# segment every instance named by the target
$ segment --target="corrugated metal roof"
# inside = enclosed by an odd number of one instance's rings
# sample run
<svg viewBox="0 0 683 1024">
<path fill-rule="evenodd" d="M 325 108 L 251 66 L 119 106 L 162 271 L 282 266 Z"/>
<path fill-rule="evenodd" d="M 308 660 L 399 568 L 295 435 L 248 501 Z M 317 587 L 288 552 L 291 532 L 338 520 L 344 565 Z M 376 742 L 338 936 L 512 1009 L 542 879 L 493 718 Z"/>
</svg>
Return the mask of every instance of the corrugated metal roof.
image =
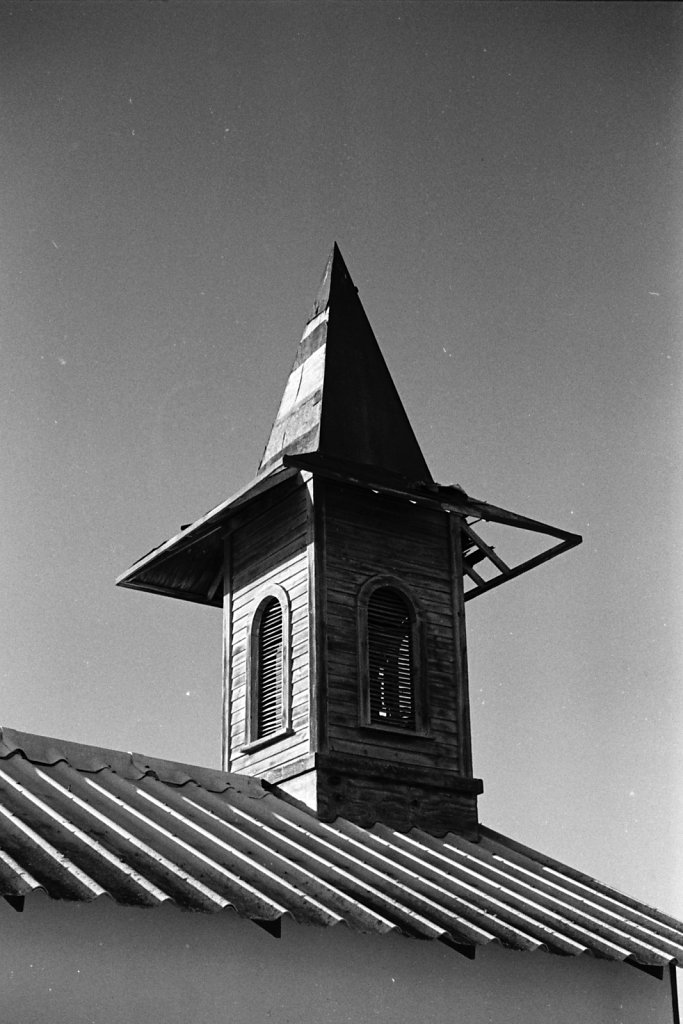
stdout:
<svg viewBox="0 0 683 1024">
<path fill-rule="evenodd" d="M 328 824 L 256 779 L 3 729 L 0 744 L 0 891 L 13 903 L 40 888 L 53 898 L 88 901 L 106 893 L 121 904 L 153 907 L 167 901 L 189 909 L 214 913 L 227 907 L 273 930 L 285 914 L 302 923 L 331 925 L 343 922 L 358 932 L 398 933 L 446 942 L 465 951 L 494 941 L 515 949 L 577 955 L 588 952 L 600 957 L 656 967 L 683 962 L 683 924 L 571 869 L 484 827 L 477 843 L 452 834 L 437 839 L 415 828 L 405 835 L 380 824 L 367 831 L 341 818 Z"/>
</svg>

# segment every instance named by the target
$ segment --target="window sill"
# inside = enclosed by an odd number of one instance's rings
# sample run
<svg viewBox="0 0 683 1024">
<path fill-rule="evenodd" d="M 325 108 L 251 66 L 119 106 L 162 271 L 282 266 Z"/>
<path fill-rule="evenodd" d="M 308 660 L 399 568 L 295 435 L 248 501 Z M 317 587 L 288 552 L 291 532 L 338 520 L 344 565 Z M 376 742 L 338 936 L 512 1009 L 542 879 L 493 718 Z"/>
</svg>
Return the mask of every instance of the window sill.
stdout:
<svg viewBox="0 0 683 1024">
<path fill-rule="evenodd" d="M 250 753 L 281 740 L 294 734 L 294 729 L 290 727 L 280 729 L 276 732 L 246 743 L 241 746 L 240 753 Z"/>
<path fill-rule="evenodd" d="M 424 728 L 409 729 L 391 725 L 388 724 L 361 722 L 359 727 L 364 731 L 388 734 L 395 737 L 401 736 L 409 738 L 425 739 L 432 740 L 433 738 L 429 732 Z"/>
</svg>

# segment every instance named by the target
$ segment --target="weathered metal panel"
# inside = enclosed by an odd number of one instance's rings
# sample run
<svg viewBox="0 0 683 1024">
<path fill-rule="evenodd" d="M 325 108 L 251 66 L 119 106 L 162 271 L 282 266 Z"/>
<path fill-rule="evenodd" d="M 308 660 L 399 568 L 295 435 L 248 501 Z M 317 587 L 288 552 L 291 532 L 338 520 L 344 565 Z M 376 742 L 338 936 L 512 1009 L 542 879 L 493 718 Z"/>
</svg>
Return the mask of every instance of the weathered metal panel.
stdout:
<svg viewBox="0 0 683 1024">
<path fill-rule="evenodd" d="M 464 947 L 493 943 L 528 951 L 544 949 L 567 955 L 590 953 L 598 957 L 659 967 L 672 963 L 683 964 L 683 924 L 541 854 L 485 828 L 477 844 L 453 833 L 438 839 L 416 829 L 404 834 L 379 824 L 367 830 L 342 819 L 327 824 L 256 779 L 4 730 L 0 744 L 0 894 L 14 900 L 41 889 L 56 899 L 90 901 L 106 893 L 121 904 L 153 907 L 166 902 L 210 914 L 229 907 L 254 920 L 273 923 L 287 914 L 299 922 L 322 925 L 343 923 L 356 932 L 401 933 Z"/>
<path fill-rule="evenodd" d="M 422 453 L 339 249 L 335 244 L 329 258 L 311 318 L 305 328 L 275 421 L 259 469 L 262 473 L 286 452 L 318 452 L 362 464 L 382 467 L 416 480 L 431 482 L 431 476 Z"/>
</svg>

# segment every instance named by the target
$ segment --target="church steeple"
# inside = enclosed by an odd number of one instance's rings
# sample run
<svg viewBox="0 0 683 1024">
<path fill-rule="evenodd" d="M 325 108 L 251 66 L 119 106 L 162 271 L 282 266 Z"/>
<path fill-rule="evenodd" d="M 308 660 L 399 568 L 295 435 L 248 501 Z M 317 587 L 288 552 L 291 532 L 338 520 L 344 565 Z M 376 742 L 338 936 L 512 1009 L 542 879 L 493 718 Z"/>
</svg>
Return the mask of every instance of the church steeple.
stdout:
<svg viewBox="0 0 683 1024">
<path fill-rule="evenodd" d="M 423 483 L 431 481 L 429 470 L 340 251 L 335 243 L 327 263 L 314 305 L 302 335 L 280 405 L 258 471 L 266 472 L 279 462 L 284 454 L 312 454 L 377 468 Z"/>
<path fill-rule="evenodd" d="M 483 785 L 472 773 L 465 623 L 465 603 L 579 543 L 580 537 L 469 497 L 461 487 L 434 484 L 341 254 L 335 244 L 296 356 L 258 473 L 251 484 L 138 561 L 117 583 L 224 609 L 223 767 L 229 771 L 258 776 L 312 807 L 323 820 L 341 815 L 366 827 L 378 821 L 400 830 L 417 826 L 438 835 L 452 830 L 477 837 L 477 797 Z M 554 538 L 556 545 L 511 565 L 481 530 L 490 524 Z"/>
</svg>

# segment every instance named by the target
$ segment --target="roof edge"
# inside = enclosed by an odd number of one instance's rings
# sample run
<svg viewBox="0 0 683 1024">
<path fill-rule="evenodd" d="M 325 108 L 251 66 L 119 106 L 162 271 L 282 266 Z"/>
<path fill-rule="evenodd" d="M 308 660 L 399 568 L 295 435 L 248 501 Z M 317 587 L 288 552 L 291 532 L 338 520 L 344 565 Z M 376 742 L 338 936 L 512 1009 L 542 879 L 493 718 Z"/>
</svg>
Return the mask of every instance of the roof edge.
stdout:
<svg viewBox="0 0 683 1024">
<path fill-rule="evenodd" d="M 136 588 L 136 580 L 142 571 L 176 553 L 212 532 L 229 519 L 231 514 L 266 492 L 294 477 L 299 473 L 299 468 L 276 466 L 270 473 L 256 477 L 234 494 L 188 526 L 141 557 L 115 579 L 116 586 Z M 148 589 L 143 584 L 142 589 Z"/>
<path fill-rule="evenodd" d="M 150 775 L 169 785 L 182 786 L 191 781 L 212 792 L 223 792 L 229 789 L 237 790 L 254 797 L 263 797 L 267 793 L 259 779 L 183 762 L 159 758 L 135 752 L 93 745 L 0 727 L 0 759 L 4 760 L 16 756 L 22 756 L 33 764 L 49 766 L 63 761 L 76 770 L 93 774 L 108 769 L 126 779 L 136 781 Z"/>
</svg>

